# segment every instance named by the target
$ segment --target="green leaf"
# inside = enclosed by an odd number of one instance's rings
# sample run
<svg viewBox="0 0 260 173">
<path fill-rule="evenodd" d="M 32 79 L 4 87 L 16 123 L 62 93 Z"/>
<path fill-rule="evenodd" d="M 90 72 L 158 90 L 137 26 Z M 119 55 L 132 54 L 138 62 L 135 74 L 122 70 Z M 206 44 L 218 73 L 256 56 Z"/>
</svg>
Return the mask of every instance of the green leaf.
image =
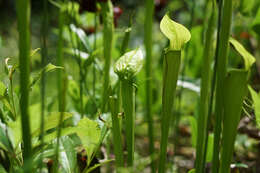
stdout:
<svg viewBox="0 0 260 173">
<path fill-rule="evenodd" d="M 162 32 L 170 41 L 170 45 L 169 49 L 172 50 L 181 50 L 185 43 L 186 43 L 190 40 L 191 36 L 191 35 L 188 29 L 182 25 L 170 19 L 170 18 L 167 13 L 163 18 L 160 23 L 160 28 Z"/>
<path fill-rule="evenodd" d="M 234 147 L 234 143 L 236 138 L 238 124 L 239 124 L 242 107 L 244 98 L 246 96 L 247 86 L 247 81 L 248 71 L 244 70 L 240 70 L 234 69 L 229 72 L 226 77 L 224 83 L 225 83 L 224 92 L 224 96 L 223 101 L 224 105 L 223 128 L 223 133 L 221 145 L 222 149 L 221 153 L 221 157 L 220 172 L 230 172 L 230 166 L 233 154 Z"/>
<path fill-rule="evenodd" d="M 191 133 L 192 147 L 195 148 L 196 148 L 196 145 L 197 141 L 196 143 L 197 137 L 197 121 L 195 117 L 193 116 L 189 116 L 188 118 L 191 128 Z"/>
<path fill-rule="evenodd" d="M 188 173 L 196 173 L 196 170 L 195 169 L 191 169 L 191 171 L 190 169 Z"/>
<path fill-rule="evenodd" d="M 86 52 L 91 53 L 92 53 L 93 50 L 92 49 L 90 45 L 90 43 L 87 36 L 84 31 L 80 28 L 77 28 L 75 25 L 71 24 L 70 27 L 71 31 L 75 33 L 82 43 Z"/>
<path fill-rule="evenodd" d="M 119 59 L 115 64 L 114 67 L 114 72 L 118 74 L 119 78 L 124 79 L 130 79 L 134 77 L 142 68 L 144 59 L 141 49 L 140 50 L 139 48 L 132 51 L 126 53 L 122 56 Z"/>
<path fill-rule="evenodd" d="M 84 169 L 83 173 L 86 173 L 84 172 L 89 173 L 97 168 L 102 166 L 103 165 L 111 162 L 115 160 L 110 159 L 112 160 L 107 160 L 103 161 L 100 163 L 96 164 L 93 166 L 87 169 L 86 168 L 86 172 Z"/>
<path fill-rule="evenodd" d="M 8 136 L 7 132 L 8 134 L 8 129 L 7 131 L 6 126 L 3 125 L 5 124 L 0 123 L 0 148 L 1 148 L 7 151 L 12 152 L 13 150 L 13 149 L 9 140 Z"/>
<path fill-rule="evenodd" d="M 238 41 L 231 37 L 229 40 L 229 41 L 234 47 L 237 52 L 243 57 L 245 65 L 245 69 L 248 70 L 249 70 L 253 63 L 255 63 L 255 59 L 253 55 L 248 52 Z"/>
<path fill-rule="evenodd" d="M 69 173 L 76 172 L 77 166 L 77 159 L 76 155 L 77 155 L 73 141 L 67 136 L 65 136 L 61 138 L 60 147 L 60 157 L 59 162 L 63 170 L 62 172 L 67 173 Z"/>
<path fill-rule="evenodd" d="M 255 113 L 256 118 L 256 122 L 259 129 L 260 129 L 260 91 L 257 95 L 257 92 L 253 90 L 250 86 L 248 86 L 250 93 L 252 97 L 252 99 L 254 103 L 253 105 Z"/>
<path fill-rule="evenodd" d="M 76 133 L 78 135 L 81 140 L 82 144 L 86 151 L 88 158 L 91 158 L 92 154 L 93 154 L 94 150 L 98 144 L 101 134 L 100 127 L 99 129 L 98 123 L 85 117 L 78 122 Z M 88 162 L 90 162 L 90 159 L 88 159 Z"/>
<path fill-rule="evenodd" d="M 7 172 L 1 164 L 0 165 L 0 173 L 7 173 Z"/>
<path fill-rule="evenodd" d="M 6 91 L 6 86 L 4 85 L 5 84 L 0 81 L 0 96 L 4 96 Z"/>
<path fill-rule="evenodd" d="M 52 72 L 53 71 L 57 69 L 63 69 L 63 67 L 53 65 L 53 64 L 50 63 L 43 68 L 38 74 L 36 74 L 38 75 L 33 78 L 31 83 L 30 86 L 31 88 L 34 84 L 35 85 L 36 82 L 39 81 L 43 74 L 44 73 Z"/>
<path fill-rule="evenodd" d="M 37 48 L 33 50 L 32 49 L 30 55 L 31 57 L 35 55 L 40 49 L 41 48 Z"/>
<path fill-rule="evenodd" d="M 259 7 L 255 18 L 252 24 L 252 28 L 260 37 L 260 7 Z"/>
<path fill-rule="evenodd" d="M 20 115 L 16 120 L 16 121 L 11 122 L 7 125 L 11 128 L 13 137 L 12 140 L 15 147 L 21 142 L 22 138 L 21 124 Z M 31 134 L 33 137 L 37 137 L 40 133 L 40 128 L 41 118 L 40 113 L 35 113 L 31 111 L 30 112 L 30 118 Z M 45 125 L 44 128 L 45 131 L 49 130 L 58 126 L 59 122 L 59 118 L 61 115 L 60 111 L 55 113 L 52 113 L 46 116 L 44 122 Z M 71 113 L 64 112 L 63 115 L 63 121 L 64 121 L 69 118 L 73 116 L 72 115 Z M 31 109 L 34 110 L 36 109 Z"/>
</svg>

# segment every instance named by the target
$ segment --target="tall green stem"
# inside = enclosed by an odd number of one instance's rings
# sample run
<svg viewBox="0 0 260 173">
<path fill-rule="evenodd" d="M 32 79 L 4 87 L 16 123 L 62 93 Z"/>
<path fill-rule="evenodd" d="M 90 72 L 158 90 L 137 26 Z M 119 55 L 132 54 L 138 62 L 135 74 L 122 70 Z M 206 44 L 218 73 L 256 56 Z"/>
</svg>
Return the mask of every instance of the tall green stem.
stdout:
<svg viewBox="0 0 260 173">
<path fill-rule="evenodd" d="M 164 173 L 165 171 L 166 154 L 167 150 L 167 144 L 170 124 L 173 111 L 173 106 L 176 88 L 179 71 L 181 59 L 181 51 L 174 51 L 170 50 L 165 52 L 164 58 L 163 71 L 163 85 L 162 106 L 162 110 L 161 131 L 161 137 L 160 156 L 158 172 L 160 173 Z"/>
<path fill-rule="evenodd" d="M 121 82 L 122 102 L 123 107 L 125 115 L 126 129 L 126 134 L 127 154 L 127 163 L 129 167 L 133 166 L 134 160 L 134 140 L 135 120 L 135 89 L 132 80 L 126 80 L 122 79 Z"/>
<path fill-rule="evenodd" d="M 46 42 L 47 42 L 46 37 L 47 39 L 48 21 L 48 2 L 49 1 L 45 0 L 43 2 L 44 13 L 43 15 L 42 30 L 42 34 L 41 38 L 42 46 L 42 51 L 41 58 L 42 68 L 44 68 L 46 64 L 46 60 L 48 55 L 47 51 L 47 47 Z M 43 71 L 41 83 L 41 123 L 40 127 L 41 131 L 41 144 L 43 147 L 44 141 L 44 126 L 45 102 L 45 75 L 44 71 Z M 41 163 L 40 168 L 42 168 L 42 164 Z"/>
<path fill-rule="evenodd" d="M 101 12 L 104 24 L 103 33 L 103 45 L 105 62 L 104 69 L 104 81 L 103 86 L 102 103 L 102 107 L 101 109 L 103 113 L 105 110 L 107 99 L 108 97 L 107 92 L 109 87 L 110 73 L 111 57 L 113 45 L 113 34 L 114 30 L 113 17 L 113 6 L 110 0 L 106 1 L 108 2 L 101 2 Z"/>
<path fill-rule="evenodd" d="M 113 134 L 114 150 L 116 159 L 116 163 L 117 169 L 121 167 L 124 167 L 124 163 L 123 154 L 121 133 L 120 122 L 118 116 L 118 109 L 119 107 L 117 105 L 119 100 L 117 98 L 111 97 L 110 100 L 110 107 L 112 118 L 112 130 Z"/>
<path fill-rule="evenodd" d="M 209 19 L 208 27 L 206 33 L 206 38 L 204 51 L 203 56 L 202 76 L 201 87 L 200 100 L 200 104 L 198 120 L 198 131 L 197 135 L 196 156 L 196 164 L 195 162 L 196 171 L 202 173 L 205 171 L 204 155 L 206 151 L 205 148 L 207 144 L 206 138 L 207 134 L 207 129 L 209 106 L 210 90 L 211 76 L 212 72 L 211 67 L 212 59 L 213 39 L 217 15 L 215 8 L 215 0 L 213 0 L 212 3 L 212 7 L 211 9 L 212 13 Z"/>
<path fill-rule="evenodd" d="M 59 12 L 59 20 L 58 18 L 59 26 L 59 33 L 58 37 L 59 37 L 58 43 L 57 54 L 57 65 L 63 67 L 64 64 L 63 59 L 63 40 L 64 16 L 64 11 L 62 6 Z M 64 72 L 60 70 L 57 71 L 57 75 L 58 81 L 57 79 L 58 93 L 59 107 L 59 111 L 61 112 L 64 105 L 62 105 L 64 97 L 63 99 L 63 95 L 62 93 L 63 89 L 63 74 Z"/>
<path fill-rule="evenodd" d="M 145 37 L 144 37 L 146 52 L 146 69 L 145 67 L 146 73 L 146 115 L 148 123 L 148 127 L 149 145 L 149 150 L 151 157 L 152 161 L 153 159 L 154 149 L 154 145 L 153 126 L 153 119 L 151 105 L 152 107 L 152 89 L 151 82 L 152 76 L 151 74 L 152 66 L 151 62 L 152 58 L 152 30 L 153 22 L 154 4 L 154 0 L 146 0 L 146 10 L 145 17 L 146 15 L 145 24 Z M 151 164 L 152 172 L 155 173 L 156 171 L 156 165 L 153 160 Z"/>
<path fill-rule="evenodd" d="M 248 71 L 235 69 L 236 70 L 231 70 L 228 74 L 225 79 L 224 98 L 224 104 L 223 102 L 224 107 L 223 128 L 223 132 L 221 146 L 221 160 L 219 173 L 230 173 L 230 166 L 233 154 L 234 146 L 235 138 L 236 140 L 237 129 L 240 119 L 241 112 L 243 104 L 243 101 L 246 95 L 247 89 L 247 83 Z"/>
<path fill-rule="evenodd" d="M 215 114 L 215 118 L 214 137 L 214 144 L 213 159 L 212 172 L 214 173 L 218 173 L 219 163 L 219 153 L 220 143 L 221 127 L 223 116 L 223 98 L 224 79 L 226 74 L 227 62 L 227 58 L 229 46 L 228 40 L 229 40 L 231 24 L 232 12 L 232 0 L 223 0 L 223 8 L 221 12 L 221 19 L 220 38 L 219 42 L 220 41 L 219 45 L 217 61 L 218 61 L 217 69 L 216 98 Z"/>
<path fill-rule="evenodd" d="M 28 109 L 29 103 L 29 86 L 30 64 L 30 51 L 31 47 L 30 38 L 30 0 L 17 0 L 16 2 L 16 6 L 18 21 L 19 43 L 19 56 L 20 78 L 20 85 L 21 97 L 20 101 L 21 117 L 22 131 L 22 135 L 24 147 L 23 153 L 25 168 L 25 172 L 31 172 L 31 165 L 30 161 L 32 153 L 32 149 L 30 129 L 30 122 Z"/>
</svg>

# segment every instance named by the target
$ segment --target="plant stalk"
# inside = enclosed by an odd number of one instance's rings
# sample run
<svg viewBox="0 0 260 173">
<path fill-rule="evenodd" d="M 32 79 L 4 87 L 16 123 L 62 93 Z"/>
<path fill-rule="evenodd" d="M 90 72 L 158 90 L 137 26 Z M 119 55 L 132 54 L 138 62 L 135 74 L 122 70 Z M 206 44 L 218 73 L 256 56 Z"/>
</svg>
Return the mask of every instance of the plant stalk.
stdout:
<svg viewBox="0 0 260 173">
<path fill-rule="evenodd" d="M 167 146 L 169 130 L 172 115 L 173 111 L 173 106 L 176 89 L 181 59 L 181 51 L 173 51 L 171 50 L 167 51 L 167 49 L 164 56 L 163 73 L 163 85 L 162 106 L 162 110 L 161 131 L 161 139 L 159 164 L 158 173 L 164 173 L 165 171 L 166 156 L 167 150 Z"/>
<path fill-rule="evenodd" d="M 19 44 L 19 56 L 20 78 L 20 85 L 21 97 L 20 101 L 21 117 L 22 132 L 22 136 L 24 147 L 23 151 L 24 165 L 25 172 L 31 172 L 32 167 L 30 162 L 32 154 L 32 148 L 30 128 L 30 123 L 28 107 L 29 107 L 29 86 L 30 80 L 29 82 L 30 68 L 30 52 L 31 48 L 30 37 L 30 0 L 20 0 L 16 1 L 16 6 L 18 21 Z"/>
<path fill-rule="evenodd" d="M 114 97 L 110 97 L 110 107 L 112 118 L 112 128 L 113 138 L 114 148 L 116 163 L 117 169 L 121 167 L 124 167 L 124 160 L 123 155 L 122 142 L 121 133 L 120 122 L 118 116 L 118 108 L 117 103 L 118 105 L 118 99 Z"/>
<path fill-rule="evenodd" d="M 146 16 L 144 28 L 145 28 L 145 33 L 144 37 L 146 52 L 146 69 L 145 67 L 146 76 L 146 116 L 148 124 L 149 147 L 150 156 L 152 161 L 151 164 L 152 173 L 156 173 L 156 165 L 153 160 L 154 160 L 154 144 L 153 119 L 151 105 L 152 107 L 152 87 L 151 83 L 152 75 L 151 76 L 152 66 L 151 62 L 152 58 L 152 30 L 153 22 L 154 4 L 154 0 L 146 0 L 146 11 L 145 16 Z"/>
<path fill-rule="evenodd" d="M 215 8 L 215 0 L 213 0 L 212 3 L 212 7 L 211 9 L 212 13 L 208 21 L 208 27 L 206 33 L 206 37 L 205 46 L 203 54 L 202 78 L 201 82 L 200 103 L 199 113 L 198 120 L 198 127 L 197 137 L 196 154 L 196 158 L 195 167 L 197 172 L 204 173 L 205 171 L 204 152 L 206 152 L 205 148 L 207 144 L 207 140 L 206 142 L 207 136 L 207 130 L 209 107 L 210 92 L 211 76 L 212 72 L 211 68 L 212 60 L 213 51 L 212 53 L 214 43 L 213 39 L 217 15 Z"/>
<path fill-rule="evenodd" d="M 103 31 L 103 43 L 105 63 L 104 68 L 104 81 L 103 85 L 102 104 L 101 111 L 104 112 L 105 112 L 106 104 L 108 97 L 107 92 L 108 92 L 110 77 L 111 55 L 112 57 L 113 39 L 114 28 L 113 17 L 113 6 L 111 1 L 109 0 L 106 2 L 101 2 L 101 12 L 104 24 L 102 25 L 104 26 Z"/>
<path fill-rule="evenodd" d="M 214 148 L 213 155 L 212 172 L 214 173 L 218 173 L 219 163 L 219 157 L 220 139 L 222 128 L 221 128 L 223 116 L 223 101 L 224 96 L 223 92 L 224 84 L 224 79 L 226 75 L 227 63 L 227 58 L 229 47 L 229 40 L 231 24 L 232 14 L 232 0 L 223 0 L 223 8 L 221 12 L 221 19 L 220 36 L 218 53 L 217 62 L 218 60 L 217 71 L 216 91 L 215 110 L 215 117 L 214 138 Z"/>
<path fill-rule="evenodd" d="M 121 81 L 121 85 L 122 105 L 124 110 L 126 126 L 126 133 L 127 159 L 127 163 L 128 167 L 132 167 L 134 162 L 134 140 L 135 120 L 135 89 L 131 80 L 127 80 L 123 79 Z"/>
</svg>

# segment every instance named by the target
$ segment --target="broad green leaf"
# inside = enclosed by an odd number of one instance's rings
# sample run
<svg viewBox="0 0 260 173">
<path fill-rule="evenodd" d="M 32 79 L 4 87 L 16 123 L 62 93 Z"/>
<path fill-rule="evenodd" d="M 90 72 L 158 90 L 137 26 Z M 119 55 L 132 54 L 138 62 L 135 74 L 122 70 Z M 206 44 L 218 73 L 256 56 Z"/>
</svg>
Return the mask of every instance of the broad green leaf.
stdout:
<svg viewBox="0 0 260 173">
<path fill-rule="evenodd" d="M 229 40 L 229 41 L 234 47 L 237 52 L 243 57 L 245 65 L 245 69 L 248 70 L 249 70 L 252 65 L 255 61 L 255 60 L 254 56 L 247 51 L 238 41 L 231 37 Z"/>
<path fill-rule="evenodd" d="M 141 49 L 140 50 L 139 48 L 132 51 L 126 53 L 118 59 L 114 66 L 114 72 L 118 74 L 119 78 L 124 79 L 130 79 L 134 77 L 142 68 L 144 59 Z"/>
<path fill-rule="evenodd" d="M 63 128 L 61 132 L 61 136 L 65 136 L 70 135 L 74 133 L 76 133 L 77 129 L 76 127 L 65 127 L 67 128 Z M 48 134 L 44 136 L 44 141 L 45 143 L 49 143 L 50 142 L 56 138 L 57 138 L 57 132 L 55 131 L 53 132 Z M 39 141 L 34 145 L 36 146 L 40 144 L 40 141 Z"/>
<path fill-rule="evenodd" d="M 77 159 L 76 155 L 77 155 L 73 141 L 67 136 L 65 136 L 61 138 L 60 146 L 60 150 L 61 152 L 59 153 L 60 157 L 59 158 L 59 162 L 63 170 L 62 172 L 67 173 L 71 173 L 76 172 L 77 164 Z"/>
<path fill-rule="evenodd" d="M 38 81 L 39 81 L 43 74 L 44 73 L 52 72 L 53 71 L 57 69 L 63 69 L 63 67 L 53 65 L 53 64 L 50 63 L 44 67 L 37 75 L 33 78 L 31 83 L 30 86 L 31 87 Z"/>
<path fill-rule="evenodd" d="M 13 137 L 12 141 L 13 141 L 15 148 L 20 143 L 22 139 L 21 122 L 20 115 L 16 120 L 16 121 L 11 122 L 7 125 L 11 128 Z M 41 118 L 40 113 L 36 114 L 32 112 L 30 112 L 30 117 L 31 135 L 34 137 L 38 136 L 40 134 L 40 130 Z M 44 122 L 45 125 L 44 128 L 45 131 L 49 130 L 58 126 L 59 122 L 59 119 L 61 115 L 60 111 L 55 113 L 52 113 L 46 116 Z M 63 121 L 73 116 L 72 115 L 71 113 L 70 113 L 64 112 L 63 115 Z"/>
<path fill-rule="evenodd" d="M 81 140 L 82 144 L 86 151 L 88 158 L 90 158 L 92 155 L 99 141 L 101 133 L 100 129 L 97 122 L 96 122 L 85 117 L 81 119 L 78 124 L 77 127 L 76 133 Z M 88 163 L 90 160 L 90 159 L 88 159 Z"/>
<path fill-rule="evenodd" d="M 160 23 L 160 28 L 162 32 L 170 41 L 170 45 L 169 49 L 172 50 L 181 50 L 185 43 L 186 43 L 190 40 L 191 36 L 191 35 L 188 29 L 182 25 L 170 19 L 170 18 L 167 13 L 163 18 Z"/>
<path fill-rule="evenodd" d="M 260 130 L 260 93 L 257 94 L 257 92 L 253 90 L 249 85 L 248 87 L 251 94 L 252 98 L 254 105 L 253 103 L 255 113 L 256 121 L 258 127 Z"/>
</svg>

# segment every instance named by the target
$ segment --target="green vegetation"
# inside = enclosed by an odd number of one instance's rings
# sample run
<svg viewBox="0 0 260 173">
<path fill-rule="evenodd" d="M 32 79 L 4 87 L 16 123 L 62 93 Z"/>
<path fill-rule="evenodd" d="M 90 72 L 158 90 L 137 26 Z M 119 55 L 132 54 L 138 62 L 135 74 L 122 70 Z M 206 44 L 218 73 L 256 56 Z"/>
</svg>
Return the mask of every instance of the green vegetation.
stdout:
<svg viewBox="0 0 260 173">
<path fill-rule="evenodd" d="M 108 172 L 127 173 L 188 173 L 259 173 L 260 107 L 260 37 L 259 32 L 260 2 L 253 0 L 200 0 L 196 1 L 182 0 L 169 1 L 163 0 L 128 1 L 96 0 L 41 0 L 37 1 L 23 0 L 0 1 L 0 48 L 0 172 L 7 173 L 92 173 Z"/>
</svg>

